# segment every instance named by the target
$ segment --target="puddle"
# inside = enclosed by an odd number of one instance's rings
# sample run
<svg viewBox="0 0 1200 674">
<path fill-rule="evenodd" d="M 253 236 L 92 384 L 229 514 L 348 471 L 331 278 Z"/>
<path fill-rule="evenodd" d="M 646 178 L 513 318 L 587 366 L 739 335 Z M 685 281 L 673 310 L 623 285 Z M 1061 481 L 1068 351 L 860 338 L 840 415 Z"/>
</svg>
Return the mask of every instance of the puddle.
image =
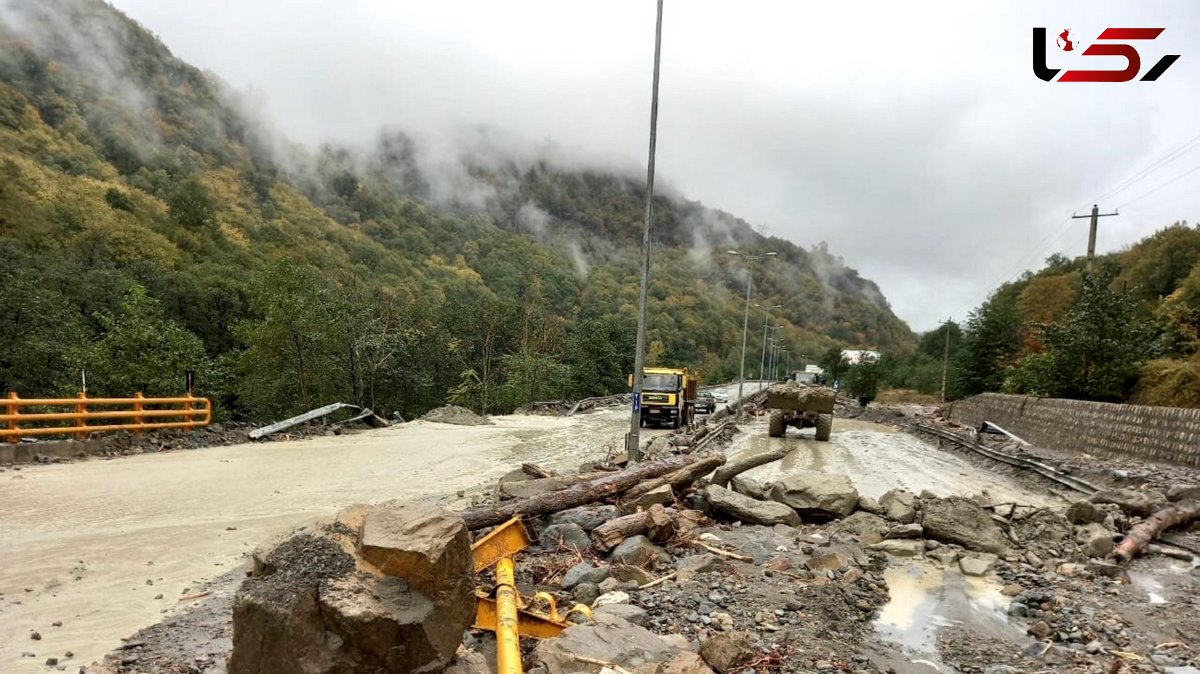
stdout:
<svg viewBox="0 0 1200 674">
<path fill-rule="evenodd" d="M 1130 572 L 1129 574 L 1132 585 L 1143 591 L 1147 596 L 1151 605 L 1162 605 L 1167 603 L 1167 598 L 1163 595 L 1165 591 L 1162 584 L 1157 578 L 1150 574 L 1142 572 Z"/>
<path fill-rule="evenodd" d="M 975 629 L 1004 636 L 1017 629 L 1008 625 L 1006 614 L 1009 599 L 1001 594 L 999 585 L 994 578 L 966 577 L 956 571 L 945 571 L 924 563 L 910 561 L 887 568 L 884 575 L 889 588 L 890 601 L 881 608 L 875 623 L 876 633 L 885 640 L 898 644 L 909 654 L 938 669 L 943 668 L 937 657 L 937 636 L 941 628 L 968 623 Z"/>
</svg>

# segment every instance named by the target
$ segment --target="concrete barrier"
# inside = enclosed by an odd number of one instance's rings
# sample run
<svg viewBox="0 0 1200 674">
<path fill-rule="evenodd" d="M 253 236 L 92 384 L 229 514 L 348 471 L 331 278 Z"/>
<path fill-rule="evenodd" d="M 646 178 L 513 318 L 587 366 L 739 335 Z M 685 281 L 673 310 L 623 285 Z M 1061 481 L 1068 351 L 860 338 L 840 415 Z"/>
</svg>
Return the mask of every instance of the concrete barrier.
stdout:
<svg viewBox="0 0 1200 674">
<path fill-rule="evenodd" d="M 1116 404 L 1074 400 L 985 393 L 952 403 L 949 412 L 951 420 L 964 425 L 978 426 L 984 421 L 991 421 L 1036 445 L 1055 449 L 1101 455 L 1135 457 L 1151 461 L 1200 466 L 1200 409 Z"/>
<path fill-rule="evenodd" d="M 82 455 L 86 456 L 101 453 L 111 445 L 111 438 L 97 438 L 82 441 L 70 440 L 55 440 L 16 444 L 0 443 L 0 464 L 23 464 L 34 463 L 39 455 L 46 457 L 51 460 L 60 459 L 71 459 Z"/>
</svg>

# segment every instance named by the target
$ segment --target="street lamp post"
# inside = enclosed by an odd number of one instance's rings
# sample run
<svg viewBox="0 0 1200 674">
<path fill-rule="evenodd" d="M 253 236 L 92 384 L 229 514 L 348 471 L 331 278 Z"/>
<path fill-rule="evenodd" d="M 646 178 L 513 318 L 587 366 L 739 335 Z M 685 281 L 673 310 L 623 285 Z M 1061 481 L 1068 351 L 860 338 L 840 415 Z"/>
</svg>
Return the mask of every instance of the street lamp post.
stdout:
<svg viewBox="0 0 1200 674">
<path fill-rule="evenodd" d="M 747 285 L 743 327 L 743 337 L 740 362 L 738 394 L 738 405 L 741 406 L 743 401 L 745 355 L 748 331 L 748 322 L 753 275 L 752 265 L 747 264 Z M 775 256 L 776 252 L 769 252 L 757 255 L 750 255 L 731 249 L 728 254 L 742 257 L 750 263 L 769 257 Z"/>
<path fill-rule="evenodd" d="M 634 403 L 631 407 L 630 431 L 626 437 L 626 453 L 631 462 L 639 462 L 640 424 L 641 418 L 640 409 L 642 373 L 644 365 L 646 330 L 646 310 L 650 269 L 651 229 L 653 214 L 653 200 L 660 63 L 663 5 L 663 0 L 658 0 L 657 11 L 652 88 L 647 176 L 647 187 L 643 241 L 641 279 L 638 309 L 638 324 L 636 338 L 632 394 Z"/>
<path fill-rule="evenodd" d="M 777 337 L 773 337 L 769 340 L 771 344 L 770 348 L 767 373 L 765 377 L 766 381 L 773 381 L 772 375 L 774 370 L 776 355 L 781 339 Z"/>
<path fill-rule="evenodd" d="M 768 307 L 756 304 L 755 306 L 764 310 L 764 322 L 763 345 L 762 354 L 760 357 L 760 367 L 759 372 L 760 388 L 761 390 L 761 382 L 765 381 L 764 372 L 767 343 L 767 332 L 769 328 L 768 324 L 770 316 L 770 311 L 782 307 L 782 305 L 775 305 Z"/>
</svg>

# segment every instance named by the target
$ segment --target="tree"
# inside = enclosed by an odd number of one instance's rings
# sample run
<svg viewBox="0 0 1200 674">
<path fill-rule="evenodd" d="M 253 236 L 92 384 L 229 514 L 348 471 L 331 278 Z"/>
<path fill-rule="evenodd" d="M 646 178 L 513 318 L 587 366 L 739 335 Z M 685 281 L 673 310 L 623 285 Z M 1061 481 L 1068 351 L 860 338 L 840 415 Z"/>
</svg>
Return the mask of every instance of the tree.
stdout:
<svg viewBox="0 0 1200 674">
<path fill-rule="evenodd" d="M 1020 337 L 1020 321 L 1016 303 L 1021 287 L 1017 284 L 1005 284 L 968 317 L 959 352 L 955 362 L 957 376 L 956 387 L 964 396 L 989 391 L 998 391 L 1002 388 L 1006 371 L 1019 360 L 1022 345 Z"/>
<path fill-rule="evenodd" d="M 214 380 L 216 371 L 199 338 L 175 322 L 165 317 L 160 304 L 148 295 L 142 286 L 136 284 L 123 298 L 119 315 L 103 312 L 97 318 L 102 327 L 101 339 L 77 349 L 74 360 L 76 368 L 87 371 L 89 392 L 101 395 L 126 397 L 138 391 L 148 396 L 178 395 L 184 392 L 184 375 L 189 370 L 195 371 L 199 393 L 214 393 L 220 390 L 221 382 Z"/>
<path fill-rule="evenodd" d="M 881 359 L 869 358 L 864 357 L 857 363 L 850 366 L 845 376 L 845 384 L 843 388 L 848 394 L 864 403 L 874 400 L 877 395 L 884 372 L 884 364 Z"/>
<path fill-rule="evenodd" d="M 182 226 L 193 231 L 214 228 L 216 223 L 216 202 L 203 182 L 197 176 L 189 176 L 176 186 L 168 198 L 168 207 L 171 217 Z"/>
<path fill-rule="evenodd" d="M 1115 291 L 1110 287 L 1116 272 L 1106 269 L 1097 274 L 1084 276 L 1079 299 L 1062 321 L 1045 327 L 1042 338 L 1046 353 L 1027 355 L 1014 375 L 1014 385 L 1026 392 L 1058 397 L 1113 401 L 1123 401 L 1135 384 L 1139 366 L 1151 356 L 1150 347 L 1152 336 L 1149 326 L 1135 318 L 1136 303 L 1131 293 Z"/>
</svg>

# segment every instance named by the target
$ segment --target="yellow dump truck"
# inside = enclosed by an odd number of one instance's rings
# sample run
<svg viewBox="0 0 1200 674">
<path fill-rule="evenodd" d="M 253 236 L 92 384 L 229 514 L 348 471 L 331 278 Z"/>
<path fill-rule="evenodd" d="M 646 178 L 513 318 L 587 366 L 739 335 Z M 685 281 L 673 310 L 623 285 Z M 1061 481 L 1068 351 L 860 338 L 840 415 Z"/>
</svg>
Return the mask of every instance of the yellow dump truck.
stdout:
<svg viewBox="0 0 1200 674">
<path fill-rule="evenodd" d="M 693 423 L 699 386 L 698 374 L 691 373 L 686 369 L 647 367 L 643 368 L 640 405 L 641 425 L 656 424 L 668 424 L 673 428 Z M 629 383 L 632 387 L 632 376 Z"/>
</svg>

